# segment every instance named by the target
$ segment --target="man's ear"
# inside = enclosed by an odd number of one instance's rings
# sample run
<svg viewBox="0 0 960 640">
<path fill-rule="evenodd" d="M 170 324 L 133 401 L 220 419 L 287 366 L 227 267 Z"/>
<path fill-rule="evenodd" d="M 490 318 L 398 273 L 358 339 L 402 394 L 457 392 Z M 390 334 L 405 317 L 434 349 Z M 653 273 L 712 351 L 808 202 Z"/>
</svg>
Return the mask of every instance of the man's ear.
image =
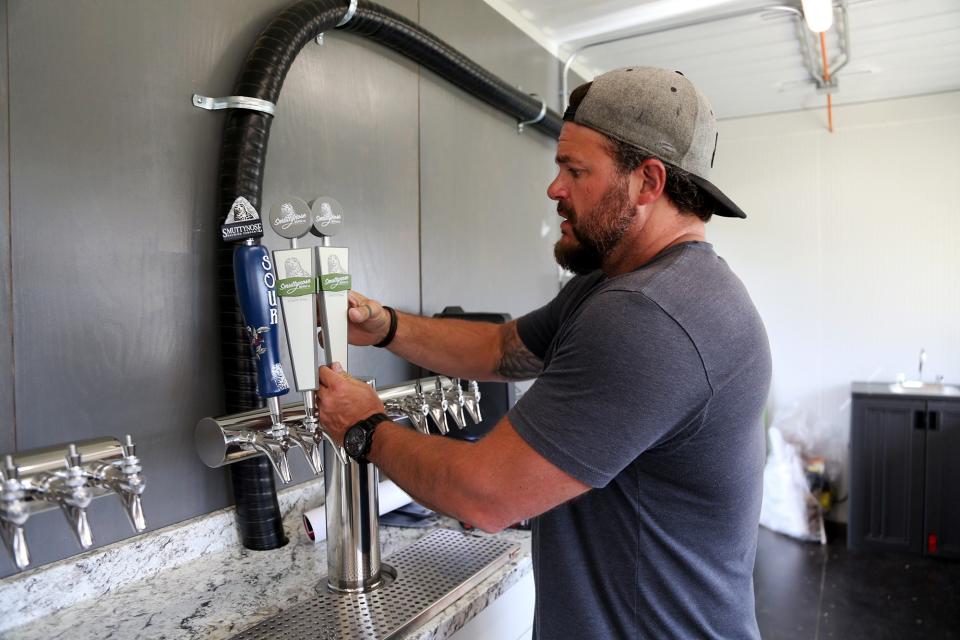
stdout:
<svg viewBox="0 0 960 640">
<path fill-rule="evenodd" d="M 666 183 L 667 171 L 662 161 L 655 158 L 647 158 L 630 175 L 630 196 L 635 205 L 645 205 L 650 204 L 662 196 Z"/>
</svg>

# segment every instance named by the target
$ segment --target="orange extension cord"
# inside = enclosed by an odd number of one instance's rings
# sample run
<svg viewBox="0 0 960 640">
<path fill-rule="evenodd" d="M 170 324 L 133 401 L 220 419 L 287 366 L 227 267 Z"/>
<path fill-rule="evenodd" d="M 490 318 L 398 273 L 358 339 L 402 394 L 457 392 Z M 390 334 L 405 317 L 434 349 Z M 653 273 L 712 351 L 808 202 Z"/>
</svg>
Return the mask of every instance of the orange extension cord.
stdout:
<svg viewBox="0 0 960 640">
<path fill-rule="evenodd" d="M 829 84 L 830 80 L 830 76 L 828 59 L 826 51 L 825 32 L 820 32 L 820 40 L 824 77 L 824 82 Z M 833 133 L 832 100 L 832 96 L 829 92 L 827 95 L 827 103 L 828 125 L 829 132 Z"/>
</svg>

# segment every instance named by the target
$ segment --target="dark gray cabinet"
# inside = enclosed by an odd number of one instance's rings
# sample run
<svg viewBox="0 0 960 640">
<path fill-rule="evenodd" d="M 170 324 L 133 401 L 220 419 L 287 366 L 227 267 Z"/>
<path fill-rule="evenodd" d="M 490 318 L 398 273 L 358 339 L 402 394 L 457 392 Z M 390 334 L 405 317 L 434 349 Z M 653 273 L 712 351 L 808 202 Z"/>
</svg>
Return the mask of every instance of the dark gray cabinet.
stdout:
<svg viewBox="0 0 960 640">
<path fill-rule="evenodd" d="M 928 423 L 926 446 L 925 505 L 924 552 L 931 555 L 960 558 L 960 401 L 932 401 L 927 403 Z"/>
<path fill-rule="evenodd" d="M 850 510 L 848 528 L 848 547 L 855 549 L 900 551 L 937 556 L 960 557 L 960 401 L 854 393 L 850 449 Z"/>
</svg>

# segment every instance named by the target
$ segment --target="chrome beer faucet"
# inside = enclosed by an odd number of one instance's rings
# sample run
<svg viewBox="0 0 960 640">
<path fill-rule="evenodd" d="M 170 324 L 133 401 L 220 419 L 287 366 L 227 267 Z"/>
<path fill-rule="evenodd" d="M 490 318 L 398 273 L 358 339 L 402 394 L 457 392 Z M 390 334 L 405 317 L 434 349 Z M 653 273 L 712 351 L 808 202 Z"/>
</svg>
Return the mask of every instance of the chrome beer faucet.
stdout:
<svg viewBox="0 0 960 640">
<path fill-rule="evenodd" d="M 146 485 L 132 439 L 128 434 L 124 445 L 113 438 L 101 438 L 73 443 L 66 446 L 56 446 L 5 456 L 0 477 L 2 481 L 0 492 L 0 530 L 6 547 L 18 569 L 25 569 L 31 562 L 23 527 L 32 514 L 58 508 L 62 511 L 82 549 L 92 547 L 93 537 L 86 510 L 93 500 L 107 494 L 117 494 L 133 527 L 138 533 L 146 528 L 141 498 Z"/>
<path fill-rule="evenodd" d="M 263 430 L 256 430 L 249 433 L 251 445 L 258 451 L 266 456 L 284 483 L 290 483 L 292 479 L 287 452 L 298 444 L 295 439 L 290 438 L 289 430 L 283 421 L 282 413 L 278 397 L 272 397 L 267 399 L 271 423 L 269 429 Z"/>
<path fill-rule="evenodd" d="M 425 401 L 429 408 L 429 414 L 441 434 L 446 435 L 449 431 L 449 426 L 446 419 L 446 416 L 449 410 L 449 404 L 441 381 L 438 376 L 434 381 L 434 389 L 427 391 L 423 394 Z"/>
<path fill-rule="evenodd" d="M 467 414 L 473 422 L 479 423 L 481 419 L 479 407 L 479 389 L 477 383 L 473 381 L 468 382 L 469 390 L 465 392 L 459 379 L 442 376 L 433 376 L 407 382 L 378 390 L 389 417 L 400 419 L 406 418 L 420 433 L 429 434 L 430 430 L 428 418 L 434 423 L 441 434 L 449 433 L 448 415 L 452 420 L 455 426 L 461 429 L 467 426 Z"/>
<path fill-rule="evenodd" d="M 125 439 L 125 443 L 121 445 L 123 458 L 106 464 L 99 464 L 94 467 L 91 476 L 99 485 L 108 488 L 119 496 L 132 526 L 138 533 L 147 528 L 142 507 L 142 495 L 145 489 L 145 484 L 139 459 L 136 455 L 136 446 L 133 442 L 132 437 L 128 434 Z"/>
<path fill-rule="evenodd" d="M 463 394 L 463 407 L 473 422 L 478 424 L 483 421 L 480 408 L 480 403 L 481 395 L 478 382 L 471 380 L 468 384 L 469 390 Z"/>
<path fill-rule="evenodd" d="M 459 378 L 453 378 L 453 385 L 443 391 L 447 401 L 448 412 L 455 424 L 457 428 L 462 429 L 466 427 L 466 418 L 464 414 L 464 405 L 465 399 L 462 387 L 461 388 Z"/>
<path fill-rule="evenodd" d="M 19 479 L 19 474 L 11 455 L 6 455 L 4 461 L 4 468 L 2 472 L 3 484 L 0 494 L 0 532 L 7 550 L 19 570 L 25 569 L 30 563 L 30 556 L 23 528 L 30 514 L 25 504 L 25 490 Z"/>
<path fill-rule="evenodd" d="M 86 549 L 93 545 L 92 535 L 87 516 L 86 510 L 93 498 L 92 492 L 87 483 L 87 473 L 81 464 L 82 458 L 75 444 L 70 444 L 65 459 L 67 464 L 66 469 L 59 470 L 47 476 L 40 486 L 43 495 L 58 504 L 82 548 Z"/>
</svg>

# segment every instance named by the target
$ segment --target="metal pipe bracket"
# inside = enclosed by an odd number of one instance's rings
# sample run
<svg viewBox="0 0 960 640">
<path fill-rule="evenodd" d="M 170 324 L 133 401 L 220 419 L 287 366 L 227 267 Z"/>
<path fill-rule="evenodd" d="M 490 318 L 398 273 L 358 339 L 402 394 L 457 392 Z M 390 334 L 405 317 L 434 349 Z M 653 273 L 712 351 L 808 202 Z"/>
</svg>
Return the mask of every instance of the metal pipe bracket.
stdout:
<svg viewBox="0 0 960 640">
<path fill-rule="evenodd" d="M 538 94 L 530 94 L 531 96 L 541 100 L 541 108 L 537 116 L 532 119 L 524 121 L 520 121 L 517 123 L 518 135 L 522 135 L 524 133 L 524 129 L 526 125 L 536 124 L 542 121 L 546 115 L 547 111 L 547 104 Z"/>
<path fill-rule="evenodd" d="M 243 109 L 261 112 L 271 115 L 275 115 L 276 104 L 265 100 L 243 96 L 230 96 L 215 98 L 194 94 L 192 98 L 192 104 L 196 107 L 212 111 L 226 109 Z"/>
</svg>

